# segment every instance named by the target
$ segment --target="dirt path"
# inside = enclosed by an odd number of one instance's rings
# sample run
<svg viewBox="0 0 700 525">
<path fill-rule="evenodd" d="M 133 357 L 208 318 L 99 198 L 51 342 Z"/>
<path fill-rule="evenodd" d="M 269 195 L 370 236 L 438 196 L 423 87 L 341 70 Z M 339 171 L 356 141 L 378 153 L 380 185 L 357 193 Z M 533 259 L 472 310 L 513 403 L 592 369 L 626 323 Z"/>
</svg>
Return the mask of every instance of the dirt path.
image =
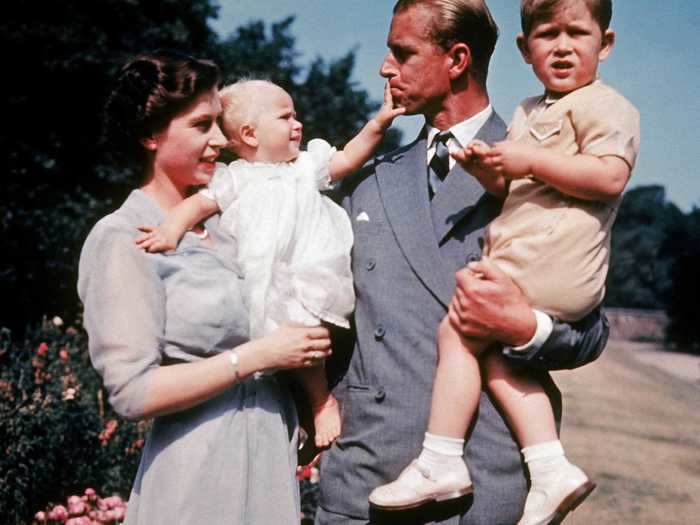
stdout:
<svg viewBox="0 0 700 525">
<path fill-rule="evenodd" d="M 562 438 L 568 454 L 596 480 L 598 488 L 581 507 L 568 517 L 565 525 L 685 525 L 700 523 L 700 382 L 692 377 L 700 377 L 697 360 L 684 360 L 680 366 L 694 366 L 694 372 L 684 369 L 671 373 L 650 363 L 649 346 L 613 342 L 597 362 L 574 372 L 558 372 L 553 376 L 564 395 L 564 416 Z M 658 358 L 665 361 L 665 356 L 659 353 Z"/>
</svg>

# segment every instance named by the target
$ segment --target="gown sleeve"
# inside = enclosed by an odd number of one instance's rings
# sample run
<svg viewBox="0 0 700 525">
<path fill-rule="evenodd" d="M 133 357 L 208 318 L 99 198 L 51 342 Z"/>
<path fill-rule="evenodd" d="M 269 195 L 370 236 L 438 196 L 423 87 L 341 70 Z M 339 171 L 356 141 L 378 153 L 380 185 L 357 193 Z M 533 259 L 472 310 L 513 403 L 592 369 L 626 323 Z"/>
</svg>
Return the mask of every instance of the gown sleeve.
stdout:
<svg viewBox="0 0 700 525">
<path fill-rule="evenodd" d="M 208 185 L 198 192 L 203 196 L 217 203 L 219 210 L 226 210 L 232 203 L 235 198 L 235 178 L 230 167 L 223 163 L 216 163 L 216 168 L 213 176 Z"/>
<path fill-rule="evenodd" d="M 331 190 L 335 187 L 330 178 L 330 162 L 332 157 L 336 152 L 336 148 L 332 147 L 329 143 L 322 139 L 312 139 L 307 146 L 308 158 L 312 165 L 312 171 L 318 190 L 321 191 Z"/>
<path fill-rule="evenodd" d="M 138 419 L 144 416 L 144 401 L 147 396 L 151 374 L 160 365 L 165 321 L 165 295 L 163 283 L 146 258 L 160 255 L 148 255 L 140 251 L 134 244 L 133 235 L 122 229 L 110 225 L 98 224 L 89 236 L 82 250 L 79 271 L 78 292 L 84 304 L 84 323 L 89 335 L 89 353 L 94 367 L 102 377 L 109 396 L 110 402 L 118 414 L 130 419 Z"/>
</svg>

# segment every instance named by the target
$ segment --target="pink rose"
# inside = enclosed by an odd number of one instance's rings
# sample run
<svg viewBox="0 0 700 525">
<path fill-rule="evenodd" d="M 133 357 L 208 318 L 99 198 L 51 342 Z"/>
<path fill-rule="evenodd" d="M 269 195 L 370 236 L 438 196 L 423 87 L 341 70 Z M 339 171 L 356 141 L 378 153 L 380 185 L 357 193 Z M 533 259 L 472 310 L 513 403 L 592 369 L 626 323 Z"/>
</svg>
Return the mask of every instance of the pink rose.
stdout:
<svg viewBox="0 0 700 525">
<path fill-rule="evenodd" d="M 70 358 L 69 352 L 64 348 L 62 348 L 59 352 L 59 359 L 63 362 L 68 362 Z"/>
<path fill-rule="evenodd" d="M 49 347 L 46 342 L 41 342 L 38 347 L 36 351 L 37 355 L 42 356 L 42 357 L 46 355 L 48 351 Z"/>
<path fill-rule="evenodd" d="M 96 491 L 92 488 L 89 487 L 85 489 L 84 493 L 90 501 L 94 501 L 96 498 Z"/>
<path fill-rule="evenodd" d="M 87 509 L 85 503 L 77 496 L 71 496 L 68 501 L 68 511 L 71 516 L 79 516 L 85 513 Z M 70 501 L 74 498 L 77 498 L 77 501 Z"/>
<path fill-rule="evenodd" d="M 60 521 L 65 521 L 69 517 L 67 509 L 61 505 L 57 505 L 49 512 L 48 517 L 49 520 Z"/>
<path fill-rule="evenodd" d="M 35 514 L 34 519 L 39 522 L 45 522 L 47 518 L 46 514 L 44 511 L 40 511 Z"/>
</svg>

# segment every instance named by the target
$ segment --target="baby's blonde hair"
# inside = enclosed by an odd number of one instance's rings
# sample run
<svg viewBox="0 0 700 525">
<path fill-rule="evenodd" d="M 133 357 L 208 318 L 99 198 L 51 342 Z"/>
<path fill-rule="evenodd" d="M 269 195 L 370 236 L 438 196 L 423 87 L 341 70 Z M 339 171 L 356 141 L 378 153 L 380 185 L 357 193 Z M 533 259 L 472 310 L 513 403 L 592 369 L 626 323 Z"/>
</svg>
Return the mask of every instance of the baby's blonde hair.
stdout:
<svg viewBox="0 0 700 525">
<path fill-rule="evenodd" d="M 219 92 L 222 106 L 221 127 L 229 142 L 227 147 L 235 153 L 239 142 L 238 131 L 243 124 L 255 125 L 259 113 L 260 105 L 256 99 L 261 86 L 278 86 L 266 79 L 244 78 L 222 88 Z"/>
</svg>

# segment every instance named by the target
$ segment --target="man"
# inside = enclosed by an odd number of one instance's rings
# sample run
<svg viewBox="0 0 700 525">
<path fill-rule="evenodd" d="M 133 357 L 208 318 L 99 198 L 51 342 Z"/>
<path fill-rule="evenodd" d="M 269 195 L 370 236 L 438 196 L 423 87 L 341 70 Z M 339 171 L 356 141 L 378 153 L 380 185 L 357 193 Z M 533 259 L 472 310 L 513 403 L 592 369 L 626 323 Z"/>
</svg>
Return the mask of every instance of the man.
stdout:
<svg viewBox="0 0 700 525">
<path fill-rule="evenodd" d="M 346 371 L 335 391 L 342 405 L 343 423 L 342 435 L 324 457 L 321 468 L 321 498 L 316 525 L 359 524 L 368 522 L 423 523 L 434 521 L 467 525 L 515 524 L 521 513 L 527 489 L 519 451 L 505 424 L 486 396 L 482 395 L 478 417 L 469 435 L 465 452 L 475 486 L 474 498 L 451 505 L 435 504 L 407 514 L 371 512 L 367 500 L 370 490 L 395 478 L 421 448 L 428 417 L 436 359 L 436 329 L 449 307 L 452 324 L 465 336 L 489 336 L 509 346 L 529 345 L 511 357 L 524 365 L 545 369 L 576 367 L 595 358 L 603 350 L 608 326 L 598 310 L 574 326 L 555 322 L 542 313 L 534 312 L 511 280 L 490 263 L 481 263 L 482 279 L 460 269 L 479 258 L 484 226 L 498 214 L 500 203 L 450 159 L 446 149 L 466 145 L 475 137 L 489 143 L 504 139 L 505 125 L 491 108 L 485 85 L 489 61 L 499 33 L 483 0 L 400 0 L 395 7 L 388 39 L 389 51 L 379 72 L 389 81 L 395 104 L 406 108 L 406 114 L 424 114 L 427 126 L 413 143 L 379 158 L 343 186 L 344 204 L 354 224 L 353 270 L 358 301 L 355 315 L 356 341 Z M 552 383 L 552 399 L 558 404 L 560 397 Z M 438 134 L 449 129 L 449 137 Z"/>
</svg>

